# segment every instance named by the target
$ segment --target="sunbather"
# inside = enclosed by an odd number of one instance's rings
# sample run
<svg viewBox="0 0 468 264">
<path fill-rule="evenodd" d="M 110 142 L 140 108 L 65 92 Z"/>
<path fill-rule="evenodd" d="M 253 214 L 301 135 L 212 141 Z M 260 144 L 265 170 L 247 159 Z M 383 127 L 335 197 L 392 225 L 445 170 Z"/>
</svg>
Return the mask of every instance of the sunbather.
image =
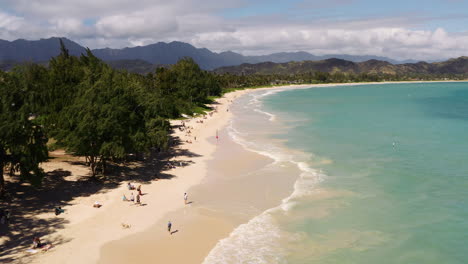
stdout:
<svg viewBox="0 0 468 264">
<path fill-rule="evenodd" d="M 39 237 L 34 237 L 33 239 L 33 243 L 32 248 L 34 249 L 42 247 L 44 245 L 41 242 Z"/>
</svg>

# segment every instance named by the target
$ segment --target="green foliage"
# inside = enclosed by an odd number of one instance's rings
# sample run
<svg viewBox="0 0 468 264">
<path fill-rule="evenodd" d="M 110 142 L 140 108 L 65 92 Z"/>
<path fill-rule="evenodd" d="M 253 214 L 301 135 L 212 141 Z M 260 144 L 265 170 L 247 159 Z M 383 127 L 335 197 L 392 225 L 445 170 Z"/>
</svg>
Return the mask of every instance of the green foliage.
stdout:
<svg viewBox="0 0 468 264">
<path fill-rule="evenodd" d="M 47 136 L 54 139 L 53 148 L 60 147 L 73 154 L 86 157 L 91 169 L 92 176 L 104 171 L 108 161 L 118 162 L 126 159 L 129 154 L 143 153 L 155 148 L 160 150 L 168 147 L 169 118 L 177 118 L 183 113 L 191 113 L 204 110 L 204 103 L 211 102 L 207 97 L 221 95 L 222 91 L 218 78 L 213 74 L 202 70 L 192 59 L 186 58 L 169 68 L 159 68 L 154 73 L 145 76 L 114 70 L 93 55 L 89 49 L 78 58 L 71 55 L 61 41 L 61 54 L 50 61 L 48 68 L 36 65 L 29 65 L 18 67 L 10 73 L 2 73 L 2 82 L 1 159 L 1 167 L 9 166 L 21 172 L 22 176 L 33 181 L 40 182 L 41 171 L 38 164 L 47 158 Z"/>
<path fill-rule="evenodd" d="M 176 108 L 171 111 L 172 117 L 175 117 L 174 114 L 182 113 L 191 114 L 193 109 L 203 104 L 207 103 L 208 96 L 219 96 L 222 92 L 220 84 L 215 75 L 202 70 L 200 68 L 191 58 L 184 58 L 170 68 L 158 68 L 154 77 L 154 85 L 159 87 L 161 95 L 171 101 L 167 102 L 171 104 Z"/>
<path fill-rule="evenodd" d="M 92 176 L 96 175 L 99 170 L 103 172 L 107 161 L 112 160 L 117 161 L 125 159 L 128 154 L 148 151 L 152 147 L 167 147 L 167 135 L 168 125 L 161 121 L 156 113 L 146 107 L 150 105 L 143 93 L 145 89 L 129 74 L 115 71 L 98 59 L 88 50 L 86 55 L 82 55 L 80 59 L 83 77 L 76 89 L 77 93 L 71 103 L 62 109 L 56 130 L 55 137 L 59 143 L 69 151 L 77 155 L 86 156 L 91 168 Z"/>
<path fill-rule="evenodd" d="M 0 71 L 0 98 L 1 102 L 0 109 L 0 168 L 2 172 L 0 179 L 0 195 L 4 193 L 4 179 L 3 172 L 7 167 L 12 175 L 18 172 L 22 179 L 27 180 L 33 184 L 39 184 L 43 176 L 43 172 L 38 163 L 46 160 L 48 156 L 47 147 L 46 145 L 47 141 L 42 128 L 34 119 L 34 111 L 36 108 L 36 103 L 34 99 L 34 95 L 37 91 L 37 87 L 33 85 L 27 85 L 26 81 L 21 77 L 30 77 L 36 73 L 37 68 L 32 68 L 21 73 L 15 72 L 9 75 Z"/>
</svg>

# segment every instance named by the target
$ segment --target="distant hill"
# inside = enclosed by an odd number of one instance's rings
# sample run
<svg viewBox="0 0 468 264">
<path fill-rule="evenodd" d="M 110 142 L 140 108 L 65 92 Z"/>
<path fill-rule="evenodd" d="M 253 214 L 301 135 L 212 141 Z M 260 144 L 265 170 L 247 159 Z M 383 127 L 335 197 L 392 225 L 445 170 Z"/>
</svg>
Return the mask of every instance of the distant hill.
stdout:
<svg viewBox="0 0 468 264">
<path fill-rule="evenodd" d="M 314 55 L 307 52 L 284 52 L 280 53 L 274 53 L 269 55 L 253 56 L 249 56 L 245 57 L 247 61 L 244 63 L 253 63 L 268 62 L 281 63 L 295 61 L 316 61 L 329 59 L 333 58 L 346 60 L 356 62 L 361 62 L 371 60 L 375 60 L 386 61 L 394 64 L 413 63 L 418 61 L 413 60 L 409 60 L 401 61 L 395 60 L 385 57 L 366 55 L 357 55 L 335 54 L 324 55 L 318 56 Z"/>
<path fill-rule="evenodd" d="M 263 62 L 268 62 L 281 63 L 295 61 L 313 60 L 313 61 L 333 58 L 344 59 L 355 62 L 360 62 L 372 59 L 387 61 L 394 64 L 403 62 L 384 57 L 370 56 L 363 56 L 343 55 L 343 54 L 316 56 L 306 52 L 288 52 L 276 53 L 268 55 L 252 56 L 246 56 L 230 51 L 218 53 L 213 52 L 205 48 L 198 48 L 186 43 L 174 41 L 169 43 L 161 42 L 144 46 L 119 49 L 103 48 L 105 49 L 93 49 L 92 52 L 98 57 L 112 65 L 119 65 L 119 68 L 142 73 L 151 68 L 147 63 L 161 65 L 173 64 L 183 57 L 192 57 L 203 69 L 210 70 L 225 66 L 239 65 L 243 63 L 249 63 L 253 64 Z M 0 40 L 0 64 L 7 65 L 13 65 L 23 61 L 36 62 L 44 62 L 59 54 L 59 38 L 53 37 L 53 38 L 30 41 L 21 39 L 13 41 Z M 65 45 L 72 55 L 79 55 L 85 51 L 84 47 L 66 38 L 62 38 Z M 127 64 L 130 68 L 125 68 Z"/>
<path fill-rule="evenodd" d="M 358 74 L 361 73 L 367 73 L 402 74 L 468 74 L 468 57 L 460 57 L 442 62 L 429 63 L 425 62 L 398 64 L 393 64 L 386 61 L 374 60 L 370 60 L 362 62 L 354 62 L 335 58 L 323 60 L 280 63 L 266 62 L 254 64 L 242 64 L 238 66 L 227 66 L 213 70 L 217 73 L 228 73 L 240 75 L 243 74 L 298 74 L 312 72 L 324 72 L 333 73 L 338 72 Z"/>
<path fill-rule="evenodd" d="M 43 39 L 32 41 L 20 39 L 10 42 L 11 41 L 0 40 L 0 62 L 11 61 L 22 62 L 26 61 L 33 62 L 38 62 L 49 61 L 51 57 L 57 56 L 60 52 L 59 38 L 53 37 L 48 39 Z M 85 48 L 74 42 L 65 38 L 61 38 L 71 55 L 77 56 L 85 52 Z"/>
<path fill-rule="evenodd" d="M 109 64 L 112 68 L 119 70 L 126 70 L 130 72 L 136 73 L 145 74 L 152 72 L 158 67 L 164 67 L 164 65 L 160 64 L 152 64 L 146 61 L 137 59 L 135 60 L 110 60 L 105 63 Z"/>
<path fill-rule="evenodd" d="M 93 54 L 105 61 L 116 60 L 135 60 L 135 59 L 148 61 L 153 64 L 174 64 L 183 57 L 192 57 L 203 69 L 211 69 L 226 65 L 234 65 L 236 64 L 231 64 L 221 54 L 214 53 L 207 49 L 202 49 L 196 48 L 189 44 L 181 42 L 177 42 L 165 43 L 162 42 L 145 46 L 120 49 L 112 49 L 108 48 L 104 49 L 98 49 L 92 50 Z"/>
</svg>

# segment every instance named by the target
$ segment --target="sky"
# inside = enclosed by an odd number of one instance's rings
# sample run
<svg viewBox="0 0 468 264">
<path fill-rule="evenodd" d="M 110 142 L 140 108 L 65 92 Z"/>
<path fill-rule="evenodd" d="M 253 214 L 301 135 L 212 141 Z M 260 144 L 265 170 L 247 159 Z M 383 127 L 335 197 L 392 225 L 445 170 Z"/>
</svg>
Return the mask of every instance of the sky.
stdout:
<svg viewBox="0 0 468 264">
<path fill-rule="evenodd" d="M 117 48 L 145 45 L 160 42 L 181 41 L 217 52 L 230 50 L 246 55 L 261 55 L 279 52 L 306 51 L 315 55 L 338 54 L 386 56 L 395 59 L 438 60 L 468 55 L 468 0 L 307 0 L 158 0 L 0 0 L 0 39 L 12 41 L 21 38 L 31 40 L 52 37 L 66 37 L 91 49 L 104 47 Z"/>
</svg>

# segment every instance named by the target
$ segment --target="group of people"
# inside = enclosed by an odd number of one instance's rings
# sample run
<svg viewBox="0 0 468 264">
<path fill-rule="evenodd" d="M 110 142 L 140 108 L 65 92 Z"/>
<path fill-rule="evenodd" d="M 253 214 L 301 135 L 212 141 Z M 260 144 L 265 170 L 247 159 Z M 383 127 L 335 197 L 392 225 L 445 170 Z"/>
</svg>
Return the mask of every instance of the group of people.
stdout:
<svg viewBox="0 0 468 264">
<path fill-rule="evenodd" d="M 138 205 L 141 205 L 141 196 L 143 195 L 141 189 L 141 185 L 139 185 L 136 189 L 134 185 L 129 182 L 128 182 L 127 186 L 128 190 L 136 190 L 137 192 L 136 198 L 132 192 L 128 199 L 123 193 L 122 200 L 123 201 L 128 201 L 133 202 Z"/>
<path fill-rule="evenodd" d="M 181 126 L 179 128 L 180 131 L 186 131 L 185 136 L 190 137 L 192 132 L 191 133 L 191 129 L 193 129 L 193 127 L 187 126 L 185 126 L 185 122 L 183 121 L 181 121 Z M 193 143 L 190 139 L 186 139 L 185 142 L 190 144 Z M 196 137 L 193 138 L 196 140 Z M 196 122 L 199 123 L 199 121 Z M 200 122 L 203 123 L 203 121 Z"/>
</svg>

